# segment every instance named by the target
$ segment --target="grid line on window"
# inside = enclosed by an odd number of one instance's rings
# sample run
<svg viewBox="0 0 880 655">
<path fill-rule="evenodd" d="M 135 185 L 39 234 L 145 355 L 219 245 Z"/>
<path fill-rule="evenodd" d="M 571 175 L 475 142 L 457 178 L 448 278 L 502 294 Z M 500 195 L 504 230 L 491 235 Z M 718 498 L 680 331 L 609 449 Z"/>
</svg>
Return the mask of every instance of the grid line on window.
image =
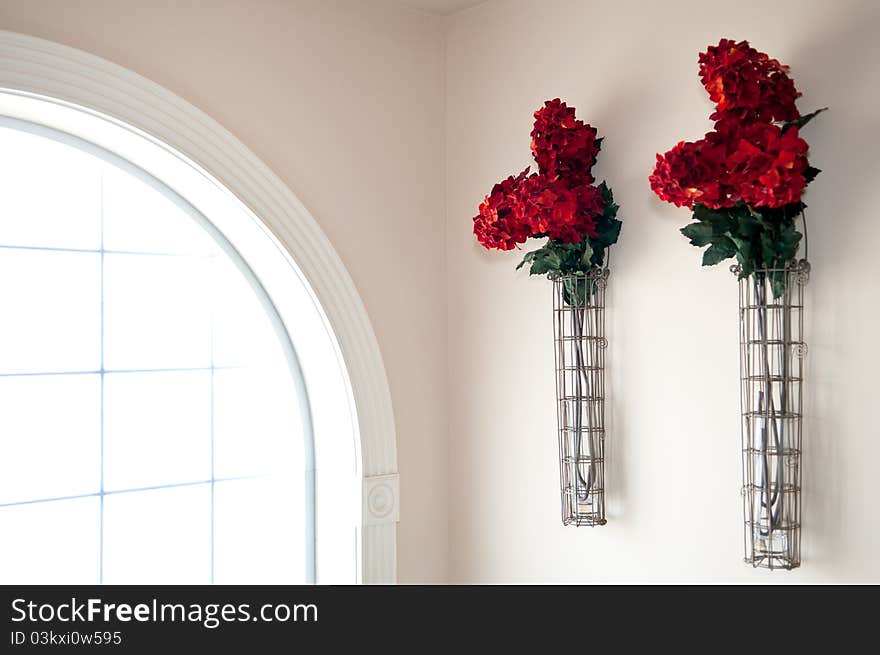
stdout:
<svg viewBox="0 0 880 655">
<path fill-rule="evenodd" d="M 0 373 L 0 378 L 7 377 L 63 376 L 66 375 L 92 375 L 105 374 L 109 375 L 124 374 L 161 373 L 190 372 L 203 372 L 223 370 L 236 370 L 241 367 L 233 365 L 221 365 L 219 366 L 190 367 L 146 368 L 114 369 L 79 370 L 63 371 L 40 371 L 10 372 Z"/>
<path fill-rule="evenodd" d="M 94 498 L 121 494 L 177 488 L 237 481 L 258 479 L 258 476 L 231 476 L 201 480 L 130 488 L 71 495 L 55 497 L 34 499 L 7 503 L 0 503 L 0 508 L 72 500 L 83 498 Z"/>
<path fill-rule="evenodd" d="M 105 249 L 102 247 L 99 249 L 77 248 L 42 246 L 32 246 L 12 244 L 0 244 L 0 249 L 7 250 L 21 250 L 41 252 L 58 252 L 92 254 L 131 255 L 141 256 L 174 257 L 200 258 L 206 259 L 214 256 L 195 253 L 177 253 L 157 251 L 141 251 L 114 249 Z"/>
</svg>

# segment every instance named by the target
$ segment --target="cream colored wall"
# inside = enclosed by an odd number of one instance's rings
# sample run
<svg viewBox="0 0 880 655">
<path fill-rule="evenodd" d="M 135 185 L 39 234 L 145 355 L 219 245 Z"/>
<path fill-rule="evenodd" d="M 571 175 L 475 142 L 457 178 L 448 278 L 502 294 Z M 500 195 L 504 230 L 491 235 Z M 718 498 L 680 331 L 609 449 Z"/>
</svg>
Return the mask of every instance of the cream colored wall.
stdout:
<svg viewBox="0 0 880 655">
<path fill-rule="evenodd" d="M 447 19 L 425 16 L 383 2 L 267 0 L 152 0 L 148 2 L 101 0 L 2 0 L 0 28 L 31 34 L 86 50 L 141 73 L 192 102 L 227 127 L 282 177 L 315 216 L 341 255 L 365 301 L 388 369 L 397 424 L 402 497 L 398 560 L 400 581 L 713 581 L 880 581 L 880 530 L 872 494 L 880 448 L 874 410 L 880 356 L 872 341 L 880 330 L 875 262 L 880 243 L 873 191 L 880 174 L 878 116 L 880 5 L 871 2 L 565 1 L 494 1 Z M 688 214 L 653 198 L 646 181 L 655 153 L 708 130 L 709 105 L 696 77 L 696 52 L 723 35 L 747 39 L 793 66 L 804 108 L 832 106 L 807 132 L 815 164 L 825 170 L 810 190 L 810 255 L 815 271 L 809 288 L 804 567 L 793 574 L 754 572 L 741 563 L 735 286 L 724 267 L 700 270 L 699 253 L 676 233 Z M 610 298 L 609 525 L 594 530 L 563 528 L 559 525 L 549 286 L 513 270 L 518 254 L 485 253 L 472 241 L 470 217 L 493 182 L 527 164 L 531 112 L 547 97 L 567 98 L 607 138 L 597 171 L 614 186 L 626 224 L 614 257 Z"/>
<path fill-rule="evenodd" d="M 108 0 L 3 0 L 0 4 L 0 28 L 38 36 L 96 54 L 150 78 L 207 112 L 246 144 L 283 179 L 317 219 L 346 264 L 364 300 L 380 345 L 390 382 L 397 427 L 402 499 L 398 554 L 401 582 L 441 581 L 447 578 L 446 511 L 445 320 L 443 264 L 443 40 L 440 20 L 376 3 L 279 0 L 151 0 L 147 2 Z"/>
<path fill-rule="evenodd" d="M 878 307 L 880 232 L 877 191 L 880 178 L 880 3 L 742 0 L 600 1 L 493 1 L 450 19 L 447 40 L 447 253 L 449 316 L 452 580 L 462 582 L 736 581 L 741 582 L 880 581 L 880 527 L 875 496 L 880 448 L 877 414 L 880 314 Z M 710 103 L 697 78 L 697 53 L 723 36 L 745 39 L 792 66 L 803 108 L 832 107 L 805 130 L 815 165 L 824 170 L 809 190 L 809 245 L 814 274 L 809 286 L 807 410 L 805 440 L 803 568 L 794 573 L 754 571 L 742 563 L 736 286 L 726 266 L 700 269 L 700 253 L 677 234 L 689 214 L 654 198 L 646 181 L 656 154 L 709 130 Z M 521 253 L 487 253 L 475 245 L 470 229 L 476 206 L 495 181 L 529 164 L 531 113 L 546 97 L 566 99 L 606 137 L 596 172 L 610 182 L 622 207 L 623 233 L 613 255 L 608 322 L 610 336 L 608 468 L 609 525 L 601 528 L 562 528 L 559 517 L 549 284 L 513 270 Z"/>
</svg>

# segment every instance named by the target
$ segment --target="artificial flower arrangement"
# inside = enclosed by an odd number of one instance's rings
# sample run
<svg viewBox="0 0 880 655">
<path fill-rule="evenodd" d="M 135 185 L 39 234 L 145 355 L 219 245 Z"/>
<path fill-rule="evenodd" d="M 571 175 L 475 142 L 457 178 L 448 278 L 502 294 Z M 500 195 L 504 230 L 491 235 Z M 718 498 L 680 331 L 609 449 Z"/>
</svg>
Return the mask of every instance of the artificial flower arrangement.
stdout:
<svg viewBox="0 0 880 655">
<path fill-rule="evenodd" d="M 788 67 L 751 47 L 748 42 L 722 39 L 717 46 L 711 46 L 699 56 L 699 76 L 716 108 L 709 118 L 715 122 L 714 129 L 695 142 L 681 142 L 662 156 L 658 154 L 656 165 L 649 179 L 653 191 L 665 201 L 692 209 L 694 221 L 680 231 L 697 247 L 708 247 L 703 256 L 703 265 L 712 265 L 736 256 L 741 279 L 760 269 L 770 270 L 772 292 L 778 297 L 783 283 L 781 272 L 795 256 L 802 237 L 794 222 L 806 207 L 801 198 L 805 188 L 820 171 L 808 164 L 808 146 L 799 131 L 823 109 L 802 115 L 794 103 L 800 95 L 788 73 Z"/>
<path fill-rule="evenodd" d="M 614 203 L 612 191 L 604 182 L 597 186 L 591 172 L 602 143 L 595 128 L 575 118 L 575 109 L 558 99 L 546 101 L 534 114 L 534 128 L 531 134 L 531 150 L 539 171 L 529 174 L 530 167 L 496 184 L 480 205 L 472 227 L 477 239 L 486 249 L 512 250 L 532 238 L 547 238 L 547 242 L 539 249 L 527 253 L 517 269 L 528 263 L 530 274 L 554 276 L 584 273 L 604 263 L 606 249 L 618 240 L 621 223 L 616 217 L 618 206 Z"/>
<path fill-rule="evenodd" d="M 512 250 L 532 238 L 547 240 L 541 247 L 526 254 L 517 269 L 528 264 L 530 275 L 545 275 L 553 281 L 553 321 L 554 325 L 562 513 L 563 525 L 605 525 L 604 412 L 605 287 L 609 276 L 607 249 L 617 241 L 621 227 L 611 189 L 603 182 L 597 185 L 592 170 L 602 143 L 595 128 L 575 118 L 575 110 L 558 99 L 546 101 L 536 112 L 530 147 L 539 172 L 530 174 L 530 167 L 496 184 L 480 205 L 478 214 L 473 220 L 473 230 L 479 243 L 488 249 Z"/>
<path fill-rule="evenodd" d="M 710 118 L 715 122 L 714 129 L 695 142 L 681 142 L 658 159 L 649 183 L 660 199 L 692 209 L 694 221 L 680 230 L 695 246 L 706 247 L 702 265 L 713 265 L 734 256 L 738 262 L 730 268 L 739 277 L 740 386 L 745 560 L 755 567 L 790 569 L 800 566 L 802 422 L 805 343 L 803 331 L 804 288 L 809 278 L 810 263 L 796 257 L 802 237 L 794 221 L 805 212 L 802 197 L 806 187 L 820 171 L 808 164 L 808 146 L 799 131 L 824 109 L 802 115 L 795 104 L 799 94 L 786 66 L 751 47 L 747 41 L 722 40 L 699 55 L 700 78 L 716 107 Z"/>
</svg>

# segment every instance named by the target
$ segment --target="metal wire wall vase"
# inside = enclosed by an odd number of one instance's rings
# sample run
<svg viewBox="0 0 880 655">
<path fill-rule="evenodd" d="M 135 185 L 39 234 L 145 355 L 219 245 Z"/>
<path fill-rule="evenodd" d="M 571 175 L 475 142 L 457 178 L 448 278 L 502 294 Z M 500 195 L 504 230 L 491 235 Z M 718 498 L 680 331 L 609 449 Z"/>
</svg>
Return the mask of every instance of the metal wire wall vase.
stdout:
<svg viewBox="0 0 880 655">
<path fill-rule="evenodd" d="M 605 352 L 607 341 L 605 335 L 605 294 L 609 272 L 608 268 L 597 268 L 585 274 L 561 276 L 553 280 L 554 301 L 553 305 L 562 519 L 564 525 L 589 526 L 606 524 L 604 458 Z"/>
<path fill-rule="evenodd" d="M 774 569 L 792 569 L 800 566 L 801 508 L 801 451 L 804 358 L 807 350 L 803 332 L 804 288 L 809 279 L 810 265 L 806 259 L 792 261 L 786 268 L 758 270 L 739 281 L 740 353 L 743 469 L 743 496 L 745 561 L 755 567 Z M 740 266 L 732 266 L 731 270 L 738 275 Z"/>
</svg>

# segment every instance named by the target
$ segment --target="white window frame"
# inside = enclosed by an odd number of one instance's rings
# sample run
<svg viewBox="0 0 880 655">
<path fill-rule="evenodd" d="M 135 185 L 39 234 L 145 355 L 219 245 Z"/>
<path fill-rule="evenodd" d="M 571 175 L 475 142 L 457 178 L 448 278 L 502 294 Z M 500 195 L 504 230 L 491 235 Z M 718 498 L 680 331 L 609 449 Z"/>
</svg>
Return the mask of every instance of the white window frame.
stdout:
<svg viewBox="0 0 880 655">
<path fill-rule="evenodd" d="M 81 51 L 30 36 L 0 30 L 0 115 L 37 123 L 88 141 L 136 165 L 175 191 L 209 219 L 238 250 L 260 280 L 285 324 L 298 326 L 288 332 L 298 353 L 308 391 L 315 438 L 316 536 L 317 583 L 396 583 L 396 524 L 400 515 L 395 432 L 390 392 L 379 348 L 365 309 L 348 272 L 319 225 L 284 183 L 242 143 L 205 113 L 160 86 L 120 66 Z M 311 387 L 309 380 L 322 380 Z"/>
</svg>

